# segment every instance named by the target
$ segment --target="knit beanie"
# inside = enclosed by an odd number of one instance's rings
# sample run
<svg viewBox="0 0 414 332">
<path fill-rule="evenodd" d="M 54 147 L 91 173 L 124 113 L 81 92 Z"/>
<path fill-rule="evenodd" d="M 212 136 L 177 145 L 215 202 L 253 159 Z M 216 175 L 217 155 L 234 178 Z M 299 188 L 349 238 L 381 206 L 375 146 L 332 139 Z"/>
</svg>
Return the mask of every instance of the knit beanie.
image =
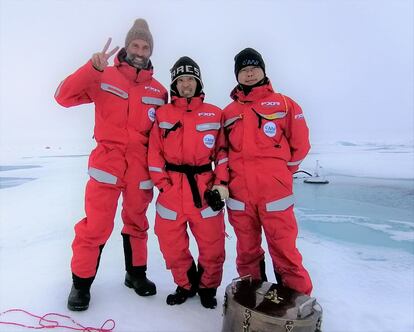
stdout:
<svg viewBox="0 0 414 332">
<path fill-rule="evenodd" d="M 258 66 L 262 69 L 266 76 L 265 69 L 265 64 L 262 57 L 260 53 L 255 50 L 251 48 L 245 48 L 245 49 L 241 51 L 234 57 L 235 65 L 234 71 L 237 79 L 239 71 L 245 67 L 250 66 Z"/>
<path fill-rule="evenodd" d="M 170 70 L 171 74 L 171 91 L 176 94 L 178 94 L 176 89 L 177 79 L 182 76 L 190 76 L 195 78 L 197 82 L 197 88 L 196 95 L 198 95 L 202 92 L 203 86 L 200 69 L 197 63 L 188 56 L 184 56 L 179 58 Z"/>
<path fill-rule="evenodd" d="M 125 39 L 125 48 L 127 48 L 131 42 L 132 41 L 136 39 L 144 40 L 145 41 L 149 44 L 150 48 L 150 55 L 152 55 L 153 47 L 153 38 L 151 33 L 149 29 L 148 23 L 144 19 L 140 18 L 136 19 L 133 25 L 127 34 L 126 38 Z"/>
</svg>

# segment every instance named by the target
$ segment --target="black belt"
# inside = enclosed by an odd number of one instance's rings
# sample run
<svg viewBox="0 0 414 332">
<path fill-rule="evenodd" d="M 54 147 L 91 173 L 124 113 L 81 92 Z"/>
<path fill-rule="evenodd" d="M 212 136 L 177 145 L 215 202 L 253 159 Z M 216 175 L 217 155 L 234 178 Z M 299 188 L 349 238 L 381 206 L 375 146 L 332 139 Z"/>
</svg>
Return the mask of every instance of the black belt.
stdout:
<svg viewBox="0 0 414 332">
<path fill-rule="evenodd" d="M 202 206 L 201 198 L 195 178 L 195 175 L 210 171 L 212 171 L 212 165 L 211 163 L 199 166 L 195 166 L 186 164 L 179 165 L 167 163 L 166 162 L 165 169 L 169 171 L 173 171 L 185 174 L 189 183 L 191 190 L 193 198 L 194 203 L 197 208 L 201 208 Z"/>
</svg>

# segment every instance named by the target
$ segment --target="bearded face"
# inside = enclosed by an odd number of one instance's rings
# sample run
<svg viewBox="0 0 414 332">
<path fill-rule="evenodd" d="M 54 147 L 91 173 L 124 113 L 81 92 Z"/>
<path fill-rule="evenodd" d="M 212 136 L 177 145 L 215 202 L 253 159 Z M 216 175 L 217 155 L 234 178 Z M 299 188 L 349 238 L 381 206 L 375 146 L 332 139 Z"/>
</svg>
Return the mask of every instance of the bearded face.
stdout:
<svg viewBox="0 0 414 332">
<path fill-rule="evenodd" d="M 151 53 L 150 45 L 145 41 L 140 39 L 136 39 L 131 41 L 126 50 L 127 55 L 126 60 L 130 65 L 138 69 L 147 68 L 149 62 L 149 58 Z"/>
<path fill-rule="evenodd" d="M 145 58 L 145 57 L 134 54 L 131 54 L 127 53 L 126 59 L 129 64 L 138 69 L 148 68 L 147 67 L 149 62 L 149 58 Z"/>
</svg>

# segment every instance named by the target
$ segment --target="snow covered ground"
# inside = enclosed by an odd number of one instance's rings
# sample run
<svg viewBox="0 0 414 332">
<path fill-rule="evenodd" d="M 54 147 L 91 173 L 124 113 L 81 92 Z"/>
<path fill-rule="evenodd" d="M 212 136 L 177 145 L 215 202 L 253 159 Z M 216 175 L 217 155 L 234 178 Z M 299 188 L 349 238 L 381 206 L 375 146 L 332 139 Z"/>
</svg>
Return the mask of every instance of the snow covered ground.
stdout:
<svg viewBox="0 0 414 332">
<path fill-rule="evenodd" d="M 303 255 L 305 265 L 313 278 L 315 296 L 324 309 L 323 332 L 360 332 L 377 331 L 408 332 L 414 330 L 414 162 L 413 143 L 399 144 L 378 144 L 342 141 L 336 143 L 315 145 L 301 168 L 311 172 L 317 159 L 323 167 L 323 171 L 330 183 L 326 185 L 303 184 L 302 179 L 295 179 L 296 209 L 300 229 L 298 246 Z M 53 312 L 69 315 L 83 325 L 98 327 L 109 317 L 116 321 L 115 331 L 220 331 L 222 322 L 221 308 L 225 287 L 237 274 L 235 268 L 235 236 L 229 224 L 226 231 L 232 237 L 226 241 L 227 254 L 222 285 L 218 291 L 219 307 L 214 310 L 204 310 L 196 296 L 180 306 L 167 306 L 164 299 L 175 287 L 170 272 L 166 270 L 153 229 L 149 233 L 149 276 L 157 285 L 158 295 L 143 299 L 123 285 L 124 272 L 120 215 L 118 210 L 115 229 L 103 252 L 99 271 L 92 288 L 92 298 L 89 310 L 80 313 L 68 312 L 66 302 L 71 283 L 70 263 L 74 224 L 83 217 L 83 194 L 86 181 L 87 149 L 50 148 L 14 153 L 5 150 L 1 152 L 0 167 L 0 312 L 13 308 L 21 308 L 40 315 Z M 0 321 L 16 321 L 35 325 L 35 320 L 19 314 L 8 314 L 0 317 Z M 26 331 L 24 328 L 0 325 L 0 331 Z M 152 203 L 148 213 L 152 226 L 155 212 Z M 266 264 L 268 276 L 273 276 L 270 264 Z M 191 248 L 196 255 L 194 241 Z"/>
</svg>

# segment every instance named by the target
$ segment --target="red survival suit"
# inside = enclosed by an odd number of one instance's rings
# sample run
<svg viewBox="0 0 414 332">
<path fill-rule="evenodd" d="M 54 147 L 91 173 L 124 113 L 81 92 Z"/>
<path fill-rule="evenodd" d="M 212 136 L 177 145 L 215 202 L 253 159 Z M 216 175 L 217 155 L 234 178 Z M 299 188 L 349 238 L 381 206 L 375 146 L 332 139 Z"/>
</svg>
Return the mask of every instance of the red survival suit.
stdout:
<svg viewBox="0 0 414 332">
<path fill-rule="evenodd" d="M 94 69 L 90 61 L 64 80 L 57 89 L 55 96 L 58 103 L 67 107 L 95 102 L 95 122 L 94 135 L 97 145 L 90 155 L 88 169 L 90 179 L 86 185 L 85 202 L 86 217 L 76 224 L 75 229 L 76 235 L 72 245 L 73 253 L 71 266 L 73 274 L 81 278 L 89 278 L 96 275 L 101 250 L 112 232 L 118 199 L 122 191 L 123 197 L 122 217 L 124 225 L 122 231 L 124 242 L 126 268 L 146 265 L 147 257 L 147 237 L 148 221 L 145 214 L 153 195 L 153 184 L 148 173 L 147 160 L 147 149 L 150 131 L 155 119 L 155 110 L 169 99 L 166 89 L 152 77 L 153 73 L 152 68 L 148 70 L 137 70 L 123 61 L 126 53 L 123 48 L 115 59 L 115 65 L 108 67 L 102 72 Z"/>
<path fill-rule="evenodd" d="M 221 122 L 222 112 L 219 108 L 203 102 L 203 95 L 200 97 L 184 98 L 173 96 L 172 103 L 158 109 L 156 115 L 156 123 L 151 132 L 148 156 L 149 171 L 153 182 L 160 190 L 156 205 L 155 233 L 158 237 L 161 250 L 165 259 L 167 268 L 171 270 L 176 284 L 188 290 L 192 286 L 187 273 L 193 264 L 193 259 L 189 249 L 189 238 L 187 232 L 187 222 L 197 242 L 199 251 L 198 266 L 201 273 L 200 288 L 217 288 L 221 283 L 225 253 L 224 244 L 225 232 L 223 211 L 213 211 L 206 203 L 202 196 L 206 189 L 210 189 L 213 184 L 218 184 L 222 181 L 227 183 L 228 177 L 226 153 L 222 150 L 224 139 Z M 187 165 L 187 171 L 191 172 L 192 166 L 196 166 L 193 170 L 199 169 L 199 173 L 188 176 L 176 170 L 179 165 Z M 215 171 L 211 170 L 211 162 L 215 162 Z M 196 180 L 194 184 L 190 186 L 191 177 Z M 197 190 L 201 200 L 197 202 Z"/>
<path fill-rule="evenodd" d="M 310 294 L 312 287 L 311 279 L 302 264 L 302 258 L 295 244 L 298 230 L 293 210 L 294 199 L 292 189 L 293 179 L 292 174 L 309 151 L 308 129 L 301 108 L 290 98 L 274 92 L 269 81 L 263 85 L 253 88 L 247 96 L 237 86 L 232 92 L 231 97 L 235 100 L 224 109 L 224 125 L 229 144 L 228 152 L 230 176 L 229 188 L 230 196 L 227 205 L 230 222 L 234 228 L 237 238 L 237 269 L 240 276 L 249 274 L 255 279 L 264 279 L 264 252 L 261 246 L 261 230 L 263 226 L 276 276 L 284 285 L 303 293 Z"/>
</svg>

